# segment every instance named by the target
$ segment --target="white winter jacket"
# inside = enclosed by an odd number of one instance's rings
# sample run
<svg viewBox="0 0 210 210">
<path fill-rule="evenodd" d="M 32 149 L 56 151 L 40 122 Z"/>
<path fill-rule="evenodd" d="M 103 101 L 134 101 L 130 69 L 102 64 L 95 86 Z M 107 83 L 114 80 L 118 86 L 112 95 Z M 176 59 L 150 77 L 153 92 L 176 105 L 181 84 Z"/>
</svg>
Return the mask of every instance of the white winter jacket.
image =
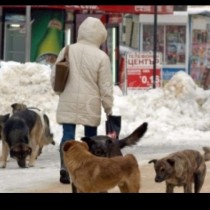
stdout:
<svg viewBox="0 0 210 210">
<path fill-rule="evenodd" d="M 102 22 L 97 18 L 87 17 L 80 26 L 78 32 L 77 43 L 70 45 L 69 50 L 70 70 L 70 74 L 64 91 L 59 96 L 59 101 L 56 114 L 57 123 L 61 124 L 66 123 L 71 123 L 92 126 L 99 126 L 101 119 L 101 107 L 103 107 L 106 114 L 112 114 L 113 98 L 113 86 L 110 60 L 107 54 L 103 51 L 99 49 L 100 45 L 106 40 L 107 32 Z M 63 48 L 59 54 L 56 62 L 63 60 L 65 48 Z M 51 74 L 51 82 L 53 87 L 55 71 L 53 67 Z"/>
</svg>

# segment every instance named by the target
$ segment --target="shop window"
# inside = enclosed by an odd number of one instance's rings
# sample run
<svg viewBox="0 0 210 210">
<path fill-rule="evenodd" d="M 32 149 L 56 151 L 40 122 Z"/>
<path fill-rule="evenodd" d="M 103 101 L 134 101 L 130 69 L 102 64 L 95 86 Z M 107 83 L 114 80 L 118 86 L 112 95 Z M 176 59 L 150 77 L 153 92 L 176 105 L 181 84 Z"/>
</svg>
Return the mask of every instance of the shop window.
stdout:
<svg viewBox="0 0 210 210">
<path fill-rule="evenodd" d="M 151 25 L 144 25 L 143 28 L 143 51 L 153 51 L 154 46 L 153 43 L 154 40 L 153 35 L 153 31 L 154 27 Z M 158 26 L 157 29 L 157 51 L 162 52 L 160 53 L 164 53 L 164 27 L 162 26 Z"/>
<path fill-rule="evenodd" d="M 210 66 L 210 44 L 209 46 L 210 40 L 210 24 L 206 23 L 205 19 L 201 19 L 201 21 L 199 25 L 194 24 L 195 29 L 192 30 L 192 52 L 190 62 L 191 60 L 190 73 L 191 75 L 194 80 L 198 85 L 203 87 L 205 89 L 210 89 L 210 76 L 209 72 Z M 203 24 L 203 28 L 199 27 Z"/>
<path fill-rule="evenodd" d="M 185 65 L 186 56 L 185 58 L 186 50 L 186 26 L 170 25 L 158 25 L 157 28 L 157 42 L 156 46 L 157 46 L 156 50 L 162 53 L 163 60 L 163 64 L 168 65 L 176 65 L 178 64 Z M 154 26 L 152 25 L 143 25 L 143 51 L 153 51 L 153 34 Z"/>
</svg>

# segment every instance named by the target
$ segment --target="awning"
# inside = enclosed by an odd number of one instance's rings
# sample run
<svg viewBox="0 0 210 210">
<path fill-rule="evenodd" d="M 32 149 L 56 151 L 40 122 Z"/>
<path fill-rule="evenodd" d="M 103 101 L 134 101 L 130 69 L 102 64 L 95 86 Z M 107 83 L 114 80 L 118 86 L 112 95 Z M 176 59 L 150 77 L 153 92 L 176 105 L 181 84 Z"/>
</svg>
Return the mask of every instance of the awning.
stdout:
<svg viewBox="0 0 210 210">
<path fill-rule="evenodd" d="M 66 9 L 80 10 L 84 10 L 101 11 L 115 13 L 127 13 L 144 14 L 154 14 L 154 6 L 152 5 L 95 5 L 91 6 L 87 5 L 65 5 Z M 169 5 L 170 6 L 165 6 L 157 6 L 157 13 L 160 14 L 172 14 L 173 12 L 173 6 Z"/>
<path fill-rule="evenodd" d="M 31 5 L 31 8 L 37 8 L 56 9 L 75 10 L 84 10 L 100 12 L 121 13 L 126 13 L 145 14 L 154 14 L 154 5 Z M 173 14 L 174 5 L 158 5 L 157 8 L 157 14 Z M 25 5 L 12 5 L 14 6 L 8 5 L 2 5 L 4 6 L 0 6 L 0 7 L 9 8 L 22 8 L 27 6 Z"/>
</svg>

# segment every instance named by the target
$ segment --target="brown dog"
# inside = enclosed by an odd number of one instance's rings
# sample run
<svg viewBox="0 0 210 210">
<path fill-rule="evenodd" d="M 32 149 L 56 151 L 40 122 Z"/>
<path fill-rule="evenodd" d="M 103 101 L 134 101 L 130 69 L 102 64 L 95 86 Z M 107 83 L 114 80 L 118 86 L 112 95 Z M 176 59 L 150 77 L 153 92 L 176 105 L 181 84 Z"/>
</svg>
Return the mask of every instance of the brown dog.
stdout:
<svg viewBox="0 0 210 210">
<path fill-rule="evenodd" d="M 192 185 L 194 182 L 194 191 L 195 193 L 199 193 L 203 185 L 206 173 L 206 166 L 204 158 L 198 151 L 194 150 L 185 150 L 174 153 L 173 153 L 163 158 L 158 160 L 156 158 L 148 162 L 150 163 L 154 162 L 154 167 L 156 174 L 155 178 L 155 182 L 160 182 L 165 181 L 166 183 L 166 192 L 169 193 L 173 193 L 175 185 L 176 186 L 183 186 L 184 188 L 184 192 L 187 193 L 192 193 Z"/>
<path fill-rule="evenodd" d="M 109 158 L 99 157 L 92 154 L 89 150 L 88 146 L 85 142 L 81 142 L 73 140 L 71 140 L 64 143 L 63 149 L 64 155 L 64 162 L 72 179 L 73 182 L 77 188 L 78 192 L 103 192 L 111 189 L 118 185 L 121 192 L 131 192 L 135 193 L 139 192 L 140 188 L 140 172 L 138 164 L 136 158 L 131 154 L 123 156 Z"/>
</svg>

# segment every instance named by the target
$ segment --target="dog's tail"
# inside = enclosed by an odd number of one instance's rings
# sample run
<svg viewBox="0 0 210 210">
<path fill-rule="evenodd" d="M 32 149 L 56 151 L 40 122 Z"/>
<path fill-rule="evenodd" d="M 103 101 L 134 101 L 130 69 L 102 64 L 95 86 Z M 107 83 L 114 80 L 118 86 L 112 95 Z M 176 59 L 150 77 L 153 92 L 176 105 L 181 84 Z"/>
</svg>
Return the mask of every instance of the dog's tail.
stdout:
<svg viewBox="0 0 210 210">
<path fill-rule="evenodd" d="M 203 147 L 204 153 L 204 157 L 205 161 L 209 161 L 210 159 L 210 147 Z"/>
<path fill-rule="evenodd" d="M 145 133 L 147 130 L 148 124 L 149 123 L 145 122 L 142 124 L 137 128 L 127 137 L 123 139 L 119 140 L 119 145 L 121 149 L 125 147 L 126 146 L 130 146 L 136 144 L 141 138 Z"/>
</svg>

